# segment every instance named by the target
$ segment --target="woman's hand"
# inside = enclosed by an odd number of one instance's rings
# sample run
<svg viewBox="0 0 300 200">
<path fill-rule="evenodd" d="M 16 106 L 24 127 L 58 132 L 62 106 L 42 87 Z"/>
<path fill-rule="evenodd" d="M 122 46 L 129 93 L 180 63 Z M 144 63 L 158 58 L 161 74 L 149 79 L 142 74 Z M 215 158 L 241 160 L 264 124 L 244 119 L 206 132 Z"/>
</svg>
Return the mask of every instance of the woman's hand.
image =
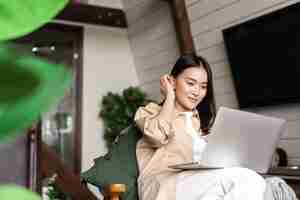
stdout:
<svg viewBox="0 0 300 200">
<path fill-rule="evenodd" d="M 174 78 L 167 74 L 166 74 L 160 77 L 160 90 L 162 94 L 164 103 L 163 104 L 159 114 L 157 117 L 161 118 L 160 117 L 170 123 L 172 123 L 175 109 L 175 90 L 174 85 L 175 83 Z"/>
<path fill-rule="evenodd" d="M 166 97 L 170 98 L 174 98 L 175 96 L 174 88 L 171 82 L 172 81 L 170 75 L 166 74 L 160 77 L 160 90 L 164 100 Z"/>
</svg>

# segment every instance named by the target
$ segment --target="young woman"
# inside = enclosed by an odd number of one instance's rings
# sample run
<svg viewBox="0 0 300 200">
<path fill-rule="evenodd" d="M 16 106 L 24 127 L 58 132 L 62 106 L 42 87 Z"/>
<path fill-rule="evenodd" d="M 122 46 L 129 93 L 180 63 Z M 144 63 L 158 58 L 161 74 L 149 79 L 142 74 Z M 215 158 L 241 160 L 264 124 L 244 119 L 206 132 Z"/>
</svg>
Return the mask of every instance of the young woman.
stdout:
<svg viewBox="0 0 300 200">
<path fill-rule="evenodd" d="M 207 143 L 205 137 L 208 134 L 215 117 L 215 107 L 212 80 L 212 74 L 208 63 L 201 57 L 193 55 L 187 55 L 179 58 L 173 68 L 170 74 L 162 76 L 160 80 L 161 91 L 164 97 L 164 101 L 159 105 L 154 103 L 150 103 L 144 107 L 140 107 L 136 113 L 135 118 L 135 122 L 144 134 L 140 141 L 138 142 L 136 150 L 140 174 L 138 180 L 139 196 L 140 200 L 215 200 L 219 199 L 232 200 L 263 200 L 266 184 L 263 178 L 253 171 L 245 168 L 229 168 L 216 170 L 180 171 L 169 168 L 167 166 L 187 162 L 201 162 L 201 155 Z"/>
</svg>

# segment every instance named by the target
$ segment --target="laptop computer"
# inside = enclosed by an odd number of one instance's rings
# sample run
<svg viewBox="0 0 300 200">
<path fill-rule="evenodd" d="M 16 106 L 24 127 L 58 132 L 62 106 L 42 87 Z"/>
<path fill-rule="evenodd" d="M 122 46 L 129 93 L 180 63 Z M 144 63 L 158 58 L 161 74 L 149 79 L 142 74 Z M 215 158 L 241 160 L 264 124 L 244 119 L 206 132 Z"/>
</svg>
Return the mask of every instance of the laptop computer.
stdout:
<svg viewBox="0 0 300 200">
<path fill-rule="evenodd" d="M 207 147 L 203 153 L 200 163 L 186 163 L 170 166 L 168 166 L 175 169 L 196 170 L 205 169 L 203 170 L 215 169 L 238 166 L 249 168 L 259 173 L 267 173 L 271 165 L 273 154 L 277 145 L 279 138 L 285 127 L 286 121 L 282 119 L 271 117 L 234 109 L 224 107 L 220 107 L 210 134 L 206 138 L 208 141 Z"/>
</svg>

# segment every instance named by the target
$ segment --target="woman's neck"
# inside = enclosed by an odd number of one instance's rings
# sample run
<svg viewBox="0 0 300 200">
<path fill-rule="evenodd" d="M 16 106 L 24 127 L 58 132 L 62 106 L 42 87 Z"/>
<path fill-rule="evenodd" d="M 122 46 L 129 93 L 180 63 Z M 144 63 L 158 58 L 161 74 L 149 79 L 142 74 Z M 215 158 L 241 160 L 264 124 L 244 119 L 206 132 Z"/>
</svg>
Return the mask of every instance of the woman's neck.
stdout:
<svg viewBox="0 0 300 200">
<path fill-rule="evenodd" d="M 175 102 L 175 109 L 176 113 L 185 112 L 193 112 L 193 110 L 189 109 L 186 108 L 181 105 L 176 101 Z"/>
</svg>

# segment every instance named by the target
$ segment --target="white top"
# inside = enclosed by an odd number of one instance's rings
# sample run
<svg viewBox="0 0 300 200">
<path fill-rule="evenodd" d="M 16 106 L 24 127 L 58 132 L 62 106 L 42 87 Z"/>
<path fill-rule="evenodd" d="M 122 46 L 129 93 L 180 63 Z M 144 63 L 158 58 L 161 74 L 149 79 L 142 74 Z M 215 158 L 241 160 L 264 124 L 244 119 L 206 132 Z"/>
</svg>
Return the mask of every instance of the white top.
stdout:
<svg viewBox="0 0 300 200">
<path fill-rule="evenodd" d="M 205 141 L 204 136 L 200 136 L 203 134 L 201 134 L 195 130 L 192 124 L 192 117 L 193 113 L 191 112 L 183 112 L 183 113 L 185 116 L 185 122 L 187 130 L 188 133 L 192 136 L 193 142 L 193 162 L 200 162 L 202 153 L 204 150 L 207 144 L 206 139 Z"/>
</svg>

